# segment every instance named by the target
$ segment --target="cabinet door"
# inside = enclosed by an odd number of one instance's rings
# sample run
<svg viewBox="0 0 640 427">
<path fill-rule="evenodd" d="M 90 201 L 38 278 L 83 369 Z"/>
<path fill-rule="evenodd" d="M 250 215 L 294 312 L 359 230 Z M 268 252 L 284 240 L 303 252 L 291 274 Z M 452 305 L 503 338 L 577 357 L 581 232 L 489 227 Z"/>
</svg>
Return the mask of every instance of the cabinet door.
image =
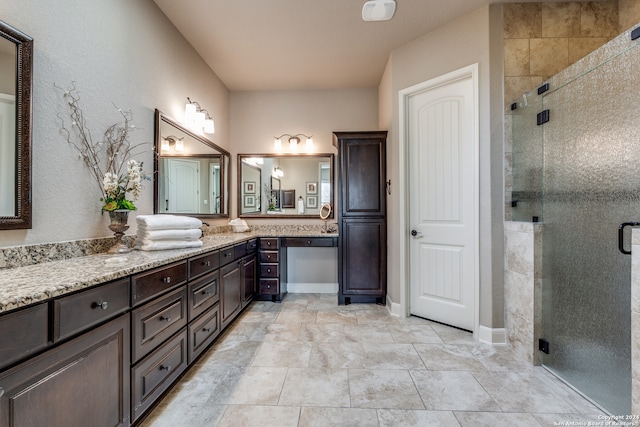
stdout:
<svg viewBox="0 0 640 427">
<path fill-rule="evenodd" d="M 242 282 L 242 260 L 238 260 L 229 264 L 222 268 L 220 273 L 221 295 L 221 323 L 223 329 L 231 322 L 240 311 L 242 304 L 241 298 Z"/>
<path fill-rule="evenodd" d="M 34 426 L 61 427 L 90 425 L 94 427 L 108 427 L 129 425 L 129 314 L 114 319 L 110 322 L 0 374 L 0 427 Z"/>
<path fill-rule="evenodd" d="M 376 132 L 370 135 L 364 134 L 358 134 L 351 137 L 339 137 L 340 161 L 340 185 L 341 197 L 340 204 L 343 217 L 369 217 L 374 216 L 378 217 L 386 215 L 385 184 L 386 167 L 385 144 L 385 133 Z"/>
<path fill-rule="evenodd" d="M 386 224 L 384 220 L 352 219 L 345 219 L 342 223 L 342 229 L 340 233 L 343 243 L 341 249 L 341 293 L 345 295 L 362 295 L 382 297 L 386 294 Z"/>
<path fill-rule="evenodd" d="M 244 307 L 252 301 L 255 290 L 256 284 L 256 271 L 257 269 L 256 254 L 245 257 L 243 260 L 243 270 L 242 281 L 243 285 L 242 292 L 242 306 Z"/>
</svg>

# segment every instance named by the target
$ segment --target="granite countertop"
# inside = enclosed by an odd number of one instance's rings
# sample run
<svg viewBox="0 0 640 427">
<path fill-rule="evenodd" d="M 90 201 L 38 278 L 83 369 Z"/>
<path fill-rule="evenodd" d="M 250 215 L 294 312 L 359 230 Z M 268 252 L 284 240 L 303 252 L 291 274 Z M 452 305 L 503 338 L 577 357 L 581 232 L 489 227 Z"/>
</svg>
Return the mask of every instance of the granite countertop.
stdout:
<svg viewBox="0 0 640 427">
<path fill-rule="evenodd" d="M 212 234 L 203 238 L 203 247 L 194 249 L 182 249 L 155 251 L 148 252 L 135 250 L 128 254 L 121 255 L 99 254 L 43 263 L 22 267 L 0 270 L 0 313 L 2 313 L 79 290 L 114 280 L 214 250 L 259 237 L 337 237 L 336 233 L 322 234 L 311 231 L 296 231 L 286 232 L 257 232 Z"/>
</svg>

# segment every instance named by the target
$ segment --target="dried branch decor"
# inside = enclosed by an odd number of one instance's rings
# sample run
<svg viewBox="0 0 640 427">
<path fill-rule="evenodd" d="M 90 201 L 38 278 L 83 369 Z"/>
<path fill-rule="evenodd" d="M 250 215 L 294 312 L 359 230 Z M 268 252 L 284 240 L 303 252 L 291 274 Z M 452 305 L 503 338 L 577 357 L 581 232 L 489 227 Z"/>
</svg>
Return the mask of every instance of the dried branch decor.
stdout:
<svg viewBox="0 0 640 427">
<path fill-rule="evenodd" d="M 137 199 L 143 187 L 142 180 L 149 179 L 142 171 L 143 163 L 133 159 L 127 160 L 140 152 L 141 147 L 147 143 L 130 144 L 129 134 L 136 129 L 132 123 L 133 115 L 130 110 L 122 110 L 114 104 L 115 108 L 121 116 L 122 120 L 108 127 L 100 141 L 94 142 L 80 103 L 81 97 L 73 81 L 68 91 L 54 84 L 56 88 L 63 91 L 63 97 L 67 104 L 70 124 L 58 113 L 58 117 L 61 122 L 61 131 L 65 136 L 69 145 L 78 151 L 79 157 L 87 167 L 91 175 L 98 185 L 102 193 L 103 211 L 111 211 L 120 209 L 135 210 L 136 208 L 133 202 Z M 133 200 L 126 200 L 127 193 L 131 193 Z"/>
</svg>

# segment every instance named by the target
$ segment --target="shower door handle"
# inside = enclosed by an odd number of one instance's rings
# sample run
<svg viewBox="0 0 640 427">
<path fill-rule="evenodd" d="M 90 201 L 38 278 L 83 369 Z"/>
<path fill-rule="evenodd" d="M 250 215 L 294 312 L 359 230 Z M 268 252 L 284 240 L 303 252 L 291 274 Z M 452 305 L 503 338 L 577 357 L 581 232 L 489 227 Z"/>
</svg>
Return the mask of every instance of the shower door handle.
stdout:
<svg viewBox="0 0 640 427">
<path fill-rule="evenodd" d="M 631 250 L 627 251 L 624 247 L 623 238 L 624 240 L 624 229 L 628 226 L 632 227 L 636 226 L 640 226 L 640 222 L 627 222 L 620 224 L 620 225 L 618 229 L 618 248 L 621 253 L 627 255 L 631 254 Z"/>
</svg>

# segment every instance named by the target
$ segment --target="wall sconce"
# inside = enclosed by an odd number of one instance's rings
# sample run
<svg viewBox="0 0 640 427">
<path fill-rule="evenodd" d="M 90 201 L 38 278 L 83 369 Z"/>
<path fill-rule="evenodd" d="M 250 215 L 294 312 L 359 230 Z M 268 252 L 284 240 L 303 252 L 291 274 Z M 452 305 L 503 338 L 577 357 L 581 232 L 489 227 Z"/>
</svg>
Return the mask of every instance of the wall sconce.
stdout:
<svg viewBox="0 0 640 427">
<path fill-rule="evenodd" d="M 273 173 L 272 175 L 277 178 L 279 178 L 283 176 L 284 174 L 283 170 L 278 166 L 274 168 Z"/>
<path fill-rule="evenodd" d="M 284 134 L 278 137 L 274 137 L 274 147 L 276 151 L 282 151 L 282 137 L 288 137 L 289 147 L 289 151 L 294 152 L 298 150 L 298 145 L 300 142 L 300 137 L 306 137 L 305 152 L 313 152 L 313 141 L 312 136 L 308 136 L 304 134 L 300 134 L 292 135 L 288 134 Z"/>
<path fill-rule="evenodd" d="M 162 137 L 161 146 L 161 151 L 167 151 L 174 150 L 180 152 L 184 151 L 184 145 L 183 138 L 179 138 L 175 136 L 171 135 L 166 137 Z"/>
<path fill-rule="evenodd" d="M 206 133 L 212 134 L 215 133 L 215 127 L 214 122 L 207 110 L 202 108 L 199 103 L 195 101 L 191 101 L 189 97 L 187 97 L 188 102 L 185 106 L 185 113 L 184 118 L 185 122 L 188 126 L 199 130 L 202 129 Z"/>
</svg>

